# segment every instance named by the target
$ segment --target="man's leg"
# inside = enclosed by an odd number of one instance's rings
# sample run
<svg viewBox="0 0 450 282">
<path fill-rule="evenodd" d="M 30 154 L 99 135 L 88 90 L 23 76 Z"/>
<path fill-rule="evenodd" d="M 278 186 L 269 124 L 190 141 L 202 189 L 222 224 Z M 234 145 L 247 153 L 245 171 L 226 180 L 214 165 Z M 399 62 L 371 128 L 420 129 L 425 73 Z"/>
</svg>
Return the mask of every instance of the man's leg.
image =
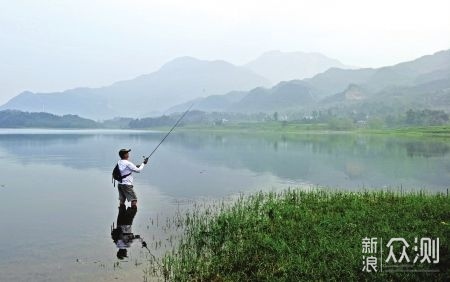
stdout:
<svg viewBox="0 0 450 282">
<path fill-rule="evenodd" d="M 118 186 L 119 197 L 119 201 L 120 205 L 124 205 L 126 200 L 126 197 L 124 193 L 120 184 Z"/>
<path fill-rule="evenodd" d="M 137 209 L 137 197 L 134 191 L 133 186 L 134 185 L 127 185 L 125 189 L 124 188 L 124 193 L 127 199 L 127 200 L 131 202 L 131 207 L 136 207 Z"/>
</svg>

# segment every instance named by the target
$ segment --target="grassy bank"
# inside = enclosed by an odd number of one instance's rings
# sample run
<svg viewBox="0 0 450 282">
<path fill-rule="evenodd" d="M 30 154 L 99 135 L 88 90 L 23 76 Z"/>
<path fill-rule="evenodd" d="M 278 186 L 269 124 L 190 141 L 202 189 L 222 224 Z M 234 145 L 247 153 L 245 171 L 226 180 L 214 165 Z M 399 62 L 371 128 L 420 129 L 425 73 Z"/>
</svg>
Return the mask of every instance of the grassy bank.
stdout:
<svg viewBox="0 0 450 282">
<path fill-rule="evenodd" d="M 432 195 L 421 193 L 400 194 L 391 192 L 337 192 L 289 190 L 281 193 L 260 193 L 246 197 L 241 197 L 231 205 L 218 204 L 184 216 L 185 233 L 179 246 L 164 257 L 165 275 L 175 281 L 296 281 L 327 280 L 350 281 L 371 279 L 377 281 L 394 280 L 415 281 L 448 279 L 450 225 L 450 201 L 447 195 Z M 382 238 L 385 246 L 389 238 L 402 237 L 413 245 L 415 237 L 440 237 L 440 264 L 414 263 L 414 269 L 429 269 L 440 270 L 436 273 L 415 272 L 393 273 L 386 272 L 370 273 L 363 272 L 362 241 L 364 237 L 373 237 Z M 409 257 L 413 259 L 415 253 L 410 250 Z"/>
<path fill-rule="evenodd" d="M 450 125 L 436 126 L 412 127 L 387 128 L 381 129 L 374 129 L 357 127 L 344 130 L 338 130 L 332 129 L 326 124 L 311 124 L 293 123 L 271 122 L 262 122 L 260 123 L 232 123 L 224 125 L 186 125 L 177 129 L 177 131 L 219 132 L 224 133 L 272 133 L 293 134 L 316 133 L 333 133 L 331 132 L 341 133 L 345 132 L 347 133 L 380 134 L 415 136 L 425 136 L 446 137 L 450 137 Z M 165 131 L 168 128 L 158 128 Z"/>
<path fill-rule="evenodd" d="M 229 132 L 252 133 L 281 133 L 292 134 L 306 132 L 328 132 L 328 125 L 324 124 L 310 124 L 292 123 L 270 122 L 255 122 L 253 123 L 230 123 L 222 125 L 188 125 L 184 126 L 176 130 L 189 130 L 213 132 Z"/>
<path fill-rule="evenodd" d="M 450 137 L 450 126 L 426 126 L 422 127 L 407 127 L 391 129 L 387 129 L 381 130 L 382 129 L 375 130 L 377 129 L 372 129 L 360 130 L 360 132 L 366 132 L 376 134 L 397 134 L 401 135 L 420 136 L 429 136 L 446 137 Z"/>
</svg>

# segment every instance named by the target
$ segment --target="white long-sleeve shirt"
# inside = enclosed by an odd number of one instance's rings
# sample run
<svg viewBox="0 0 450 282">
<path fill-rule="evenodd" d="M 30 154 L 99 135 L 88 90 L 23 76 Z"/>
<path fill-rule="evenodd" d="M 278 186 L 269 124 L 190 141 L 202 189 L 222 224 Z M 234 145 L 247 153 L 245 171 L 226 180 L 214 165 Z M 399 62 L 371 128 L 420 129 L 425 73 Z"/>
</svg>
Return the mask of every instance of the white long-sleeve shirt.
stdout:
<svg viewBox="0 0 450 282">
<path fill-rule="evenodd" d="M 119 168 L 121 175 L 131 174 L 126 177 L 122 179 L 122 183 L 121 184 L 133 185 L 133 178 L 132 173 L 134 172 L 139 173 L 144 168 L 145 164 L 143 163 L 138 167 L 131 162 L 127 160 L 119 160 L 118 163 Z"/>
</svg>

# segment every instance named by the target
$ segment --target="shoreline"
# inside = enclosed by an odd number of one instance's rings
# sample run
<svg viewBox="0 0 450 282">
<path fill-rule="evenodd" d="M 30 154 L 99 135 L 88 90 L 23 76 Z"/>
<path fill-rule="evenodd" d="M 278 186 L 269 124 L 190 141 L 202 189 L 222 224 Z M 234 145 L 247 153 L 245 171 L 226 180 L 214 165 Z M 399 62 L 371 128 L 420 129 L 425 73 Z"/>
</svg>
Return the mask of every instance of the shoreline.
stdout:
<svg viewBox="0 0 450 282">
<path fill-rule="evenodd" d="M 346 130 L 330 130 L 326 124 L 304 124 L 290 123 L 286 125 L 279 123 L 232 123 L 234 124 L 216 126 L 208 125 L 183 125 L 176 128 L 175 132 L 200 132 L 223 133 L 267 134 L 286 134 L 290 135 L 301 134 L 353 134 L 388 135 L 419 137 L 435 137 L 450 138 L 450 125 L 436 126 L 405 127 L 378 129 L 358 128 L 354 128 Z M 165 132 L 171 128 L 167 126 L 160 127 L 140 128 L 44 128 L 36 127 L 0 128 L 0 133 L 4 134 L 9 131 L 13 132 L 18 131 L 38 131 L 85 132 L 93 131 L 112 132 Z"/>
</svg>

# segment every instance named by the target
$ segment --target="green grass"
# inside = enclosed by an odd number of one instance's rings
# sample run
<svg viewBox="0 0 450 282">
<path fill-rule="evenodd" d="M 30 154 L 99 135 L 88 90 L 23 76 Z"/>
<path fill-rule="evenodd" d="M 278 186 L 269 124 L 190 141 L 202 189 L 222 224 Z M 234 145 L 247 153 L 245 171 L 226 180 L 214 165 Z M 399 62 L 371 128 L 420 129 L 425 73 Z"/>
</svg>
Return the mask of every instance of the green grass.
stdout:
<svg viewBox="0 0 450 282">
<path fill-rule="evenodd" d="M 231 123 L 224 125 L 212 126 L 214 125 L 188 125 L 179 129 L 184 130 L 194 130 L 198 131 L 219 132 L 231 132 L 256 133 L 261 132 L 265 133 L 269 132 L 290 133 L 300 133 L 306 131 L 328 131 L 328 124 L 312 124 L 292 123 L 288 123 L 284 124 L 280 122 L 257 122 L 253 123 Z"/>
<path fill-rule="evenodd" d="M 259 123 L 231 123 L 224 125 L 212 126 L 214 125 L 188 125 L 178 128 L 177 131 L 215 132 L 228 133 L 264 133 L 271 134 L 275 133 L 292 134 L 317 133 L 344 132 L 350 133 L 377 134 L 401 135 L 410 136 L 425 136 L 450 137 L 450 125 L 436 126 L 412 127 L 387 128 L 381 129 L 357 128 L 357 127 L 347 130 L 331 130 L 328 124 L 312 124 L 292 123 L 292 122 L 283 124 L 282 122 L 261 122 Z M 166 128 L 159 128 L 162 130 L 166 130 Z"/>
<path fill-rule="evenodd" d="M 240 198 L 231 204 L 217 204 L 188 213 L 181 218 L 185 230 L 179 245 L 163 258 L 164 276 L 173 281 L 313 281 L 321 280 L 350 281 L 370 280 L 381 281 L 413 281 L 448 280 L 450 224 L 450 201 L 447 195 L 419 192 L 403 194 L 383 191 L 371 192 L 340 192 L 289 190 L 279 193 L 260 193 Z M 435 265 L 431 264 L 415 264 L 414 269 L 438 269 L 439 273 L 390 273 L 386 272 L 370 273 L 362 272 L 362 241 L 363 237 L 373 237 L 382 238 L 385 246 L 389 238 L 402 237 L 412 244 L 415 237 L 440 237 L 440 263 Z"/>
<path fill-rule="evenodd" d="M 433 136 L 446 137 L 450 137 L 450 126 L 425 126 L 423 127 L 406 127 L 391 129 L 386 129 L 382 130 L 380 129 L 376 130 L 376 129 L 361 130 L 361 132 L 365 132 L 377 134 L 398 134 L 402 135 L 425 136 Z"/>
</svg>

